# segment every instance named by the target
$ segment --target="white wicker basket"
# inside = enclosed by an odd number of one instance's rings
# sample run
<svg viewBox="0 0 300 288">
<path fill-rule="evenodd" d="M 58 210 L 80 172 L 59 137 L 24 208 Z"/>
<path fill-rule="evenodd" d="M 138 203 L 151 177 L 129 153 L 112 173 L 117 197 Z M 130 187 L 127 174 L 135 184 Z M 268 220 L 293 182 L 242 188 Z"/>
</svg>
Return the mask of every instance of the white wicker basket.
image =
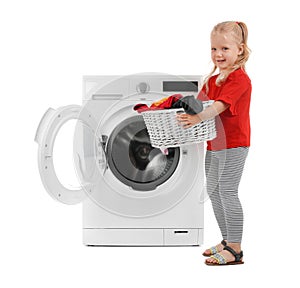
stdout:
<svg viewBox="0 0 300 288">
<path fill-rule="evenodd" d="M 214 139 L 216 137 L 215 120 L 214 118 L 207 120 L 195 125 L 190 128 L 183 128 L 178 122 L 176 118 L 176 113 L 185 111 L 181 108 L 179 109 L 169 109 L 159 110 L 145 111 L 141 113 L 143 117 L 145 123 L 150 137 L 151 145 L 154 147 L 165 149 L 163 148 L 177 147 L 188 144 L 197 143 Z M 203 103 L 204 109 L 213 103 L 213 101 L 205 101 Z"/>
</svg>

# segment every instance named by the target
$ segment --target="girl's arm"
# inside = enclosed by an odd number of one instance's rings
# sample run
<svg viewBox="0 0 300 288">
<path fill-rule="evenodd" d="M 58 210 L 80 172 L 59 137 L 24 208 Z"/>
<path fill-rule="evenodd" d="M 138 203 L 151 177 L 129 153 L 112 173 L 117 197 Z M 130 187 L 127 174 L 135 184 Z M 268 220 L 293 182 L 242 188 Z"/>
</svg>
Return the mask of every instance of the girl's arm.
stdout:
<svg viewBox="0 0 300 288">
<path fill-rule="evenodd" d="M 180 114 L 177 116 L 177 120 L 186 128 L 192 127 L 193 126 L 205 120 L 207 120 L 213 118 L 221 113 L 226 110 L 229 106 L 229 105 L 221 101 L 215 101 L 213 104 L 201 112 L 197 114 L 193 115 L 185 114 Z"/>
</svg>

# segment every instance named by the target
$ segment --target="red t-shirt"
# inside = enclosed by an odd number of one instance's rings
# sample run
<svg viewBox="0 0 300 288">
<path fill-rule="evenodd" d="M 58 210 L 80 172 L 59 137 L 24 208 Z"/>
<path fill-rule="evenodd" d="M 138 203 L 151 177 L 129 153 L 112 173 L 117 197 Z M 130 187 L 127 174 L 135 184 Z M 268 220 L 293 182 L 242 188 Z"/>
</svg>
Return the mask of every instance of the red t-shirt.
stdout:
<svg viewBox="0 0 300 288">
<path fill-rule="evenodd" d="M 208 100 L 221 101 L 229 105 L 229 107 L 215 118 L 216 122 L 217 137 L 211 141 L 207 141 L 207 150 L 219 150 L 246 146 L 246 147 L 250 146 L 250 121 L 249 112 L 252 86 L 251 85 L 251 81 L 246 73 L 242 69 L 238 69 L 229 74 L 229 75 L 225 82 L 220 85 L 222 86 L 217 86 L 215 82 L 218 75 L 215 75 L 210 78 L 208 84 L 209 89 L 207 94 L 205 84 L 198 95 L 198 99 L 203 101 Z"/>
</svg>

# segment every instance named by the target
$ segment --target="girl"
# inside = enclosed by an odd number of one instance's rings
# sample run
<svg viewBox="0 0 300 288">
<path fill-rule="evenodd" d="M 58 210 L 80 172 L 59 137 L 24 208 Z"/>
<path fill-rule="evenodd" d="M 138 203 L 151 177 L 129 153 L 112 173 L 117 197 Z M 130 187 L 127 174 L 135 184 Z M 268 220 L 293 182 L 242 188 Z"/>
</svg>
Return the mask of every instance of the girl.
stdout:
<svg viewBox="0 0 300 288">
<path fill-rule="evenodd" d="M 212 105 L 197 115 L 180 114 L 177 119 L 187 128 L 205 120 L 216 117 L 217 138 L 208 142 L 205 163 L 205 167 L 207 182 L 207 191 L 211 200 L 215 216 L 223 238 L 221 243 L 206 250 L 202 255 L 210 257 L 204 262 L 208 265 L 216 265 L 243 264 L 243 253 L 241 249 L 243 226 L 243 211 L 238 196 L 238 188 L 250 144 L 250 126 L 249 111 L 251 92 L 251 82 L 245 71 L 245 64 L 249 57 L 250 51 L 247 45 L 248 30 L 246 25 L 241 22 L 230 21 L 217 24 L 211 32 L 211 58 L 215 67 L 206 79 L 198 98 L 202 100 L 215 100 Z M 220 74 L 213 75 L 217 68 Z"/>
</svg>

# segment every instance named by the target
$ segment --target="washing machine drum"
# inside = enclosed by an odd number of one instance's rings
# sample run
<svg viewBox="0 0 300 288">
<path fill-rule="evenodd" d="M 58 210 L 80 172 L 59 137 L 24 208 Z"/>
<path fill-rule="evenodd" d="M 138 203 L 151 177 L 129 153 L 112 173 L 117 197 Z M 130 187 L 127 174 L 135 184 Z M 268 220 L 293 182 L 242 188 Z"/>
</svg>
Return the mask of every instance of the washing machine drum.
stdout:
<svg viewBox="0 0 300 288">
<path fill-rule="evenodd" d="M 136 190 L 145 191 L 153 190 L 159 185 L 167 181 L 172 175 L 176 169 L 179 161 L 180 152 L 180 148 L 169 148 L 166 156 L 160 149 L 151 146 L 149 135 L 143 120 L 142 116 L 138 115 L 127 119 L 115 127 L 109 138 L 107 145 L 107 154 L 109 167 L 113 173 L 120 181 Z"/>
</svg>

